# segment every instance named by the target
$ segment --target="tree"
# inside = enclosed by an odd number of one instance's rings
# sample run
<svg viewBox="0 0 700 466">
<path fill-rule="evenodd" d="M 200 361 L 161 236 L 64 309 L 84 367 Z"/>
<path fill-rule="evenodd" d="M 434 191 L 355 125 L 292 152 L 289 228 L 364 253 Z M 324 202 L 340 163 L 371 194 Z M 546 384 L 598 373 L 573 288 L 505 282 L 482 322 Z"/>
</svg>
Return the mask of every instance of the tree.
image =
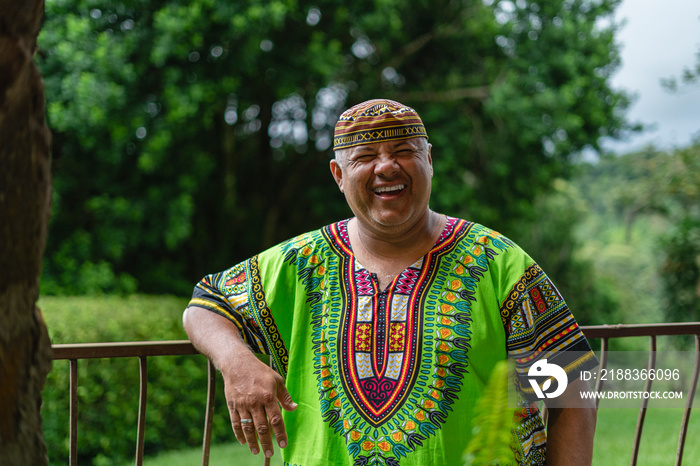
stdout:
<svg viewBox="0 0 700 466">
<path fill-rule="evenodd" d="M 674 151 L 672 155 L 666 155 L 662 169 L 658 173 L 656 181 L 667 187 L 668 193 L 672 204 L 669 210 L 674 219 L 674 226 L 663 240 L 665 256 L 662 269 L 662 276 L 667 302 L 666 317 L 673 321 L 700 321 L 700 140 L 692 146 Z"/>
<path fill-rule="evenodd" d="M 603 157 L 597 164 L 583 167 L 582 175 L 574 181 L 580 199 L 591 211 L 579 236 L 584 239 L 578 256 L 588 258 L 596 267 L 595 280 L 607 285 L 618 297 L 620 314 L 612 319 L 653 322 L 662 319 L 670 321 L 696 321 L 700 318 L 700 146 L 697 142 L 688 147 L 667 151 L 663 151 L 650 147 L 642 151 L 618 156 Z"/>
<path fill-rule="evenodd" d="M 50 135 L 44 121 L 43 85 L 33 61 L 34 50 L 43 12 L 43 1 L 16 2 L 1 0 L 0 5 L 0 103 L 0 183 L 0 242 L 3 246 L 0 255 L 0 407 L 0 463 L 10 466 L 47 464 L 46 448 L 43 439 L 40 414 L 41 390 L 50 367 L 51 353 L 49 338 L 36 303 L 39 292 L 39 278 L 48 222 L 50 191 L 49 155 Z"/>
<path fill-rule="evenodd" d="M 423 117 L 434 148 L 435 172 L 434 209 L 476 220 L 507 233 L 523 218 L 535 217 L 531 201 L 557 177 L 566 175 L 570 160 L 583 148 L 597 148 L 600 136 L 615 136 L 632 127 L 623 119 L 628 97 L 610 87 L 610 76 L 619 63 L 614 24 L 605 25 L 618 2 L 605 0 L 484 1 L 366 0 L 342 4 L 329 0 L 310 2 L 285 0 L 220 3 L 209 0 L 178 2 L 116 0 L 99 6 L 90 0 L 51 1 L 40 45 L 49 101 L 48 116 L 55 133 L 55 211 L 45 277 L 45 292 L 140 291 L 185 293 L 203 273 L 225 267 L 279 241 L 350 214 L 327 171 L 333 126 L 343 107 L 381 95 L 414 106 Z"/>
<path fill-rule="evenodd" d="M 599 269 L 601 259 L 597 257 L 587 257 L 583 253 L 593 238 L 588 237 L 583 241 L 577 231 L 585 219 L 593 214 L 578 185 L 582 184 L 576 175 L 571 183 L 561 179 L 554 180 L 552 191 L 537 197 L 532 205 L 540 217 L 534 222 L 523 222 L 523 227 L 519 232 L 519 243 L 548 274 L 565 298 L 580 325 L 593 325 L 621 321 L 619 311 L 620 305 L 616 284 L 612 284 Z"/>
</svg>

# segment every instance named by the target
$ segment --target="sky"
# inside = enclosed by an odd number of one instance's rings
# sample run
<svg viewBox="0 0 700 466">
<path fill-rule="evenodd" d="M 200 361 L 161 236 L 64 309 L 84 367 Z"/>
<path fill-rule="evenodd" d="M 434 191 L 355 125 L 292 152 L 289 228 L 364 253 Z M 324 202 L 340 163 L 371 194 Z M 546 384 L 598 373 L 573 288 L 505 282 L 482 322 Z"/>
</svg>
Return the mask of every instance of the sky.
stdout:
<svg viewBox="0 0 700 466">
<path fill-rule="evenodd" d="M 623 89 L 636 94 L 637 98 L 628 111 L 629 120 L 655 126 L 653 128 L 624 142 L 608 142 L 603 146 L 618 153 L 634 151 L 653 143 L 657 148 L 664 149 L 687 146 L 695 136 L 700 138 L 700 83 L 692 87 L 685 86 L 673 94 L 661 86 L 661 79 L 681 76 L 684 69 L 692 67 L 697 61 L 697 55 L 700 50 L 700 0 L 623 0 L 615 15 L 616 22 L 626 21 L 617 35 L 617 40 L 621 47 L 622 66 L 612 78 L 613 88 Z"/>
</svg>

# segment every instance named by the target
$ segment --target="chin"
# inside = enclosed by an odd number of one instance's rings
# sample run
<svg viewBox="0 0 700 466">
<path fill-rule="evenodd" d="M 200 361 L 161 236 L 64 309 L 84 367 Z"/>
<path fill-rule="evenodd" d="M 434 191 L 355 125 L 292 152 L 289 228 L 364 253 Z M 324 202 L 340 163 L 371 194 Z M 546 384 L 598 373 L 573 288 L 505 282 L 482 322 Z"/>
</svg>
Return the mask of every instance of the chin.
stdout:
<svg viewBox="0 0 700 466">
<path fill-rule="evenodd" d="M 398 227 L 407 224 L 410 220 L 410 216 L 406 215 L 382 215 L 372 216 L 372 219 L 378 224 L 384 227 Z"/>
</svg>

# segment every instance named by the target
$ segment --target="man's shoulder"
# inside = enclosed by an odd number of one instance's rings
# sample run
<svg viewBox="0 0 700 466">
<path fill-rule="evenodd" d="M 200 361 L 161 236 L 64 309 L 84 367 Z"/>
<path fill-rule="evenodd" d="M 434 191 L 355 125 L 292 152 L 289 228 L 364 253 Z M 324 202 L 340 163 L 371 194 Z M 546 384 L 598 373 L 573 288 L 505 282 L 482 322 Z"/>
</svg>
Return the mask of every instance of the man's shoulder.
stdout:
<svg viewBox="0 0 700 466">
<path fill-rule="evenodd" d="M 329 239 L 340 230 L 342 230 L 343 225 L 347 225 L 347 220 L 343 220 L 326 225 L 320 228 L 303 233 L 278 244 L 260 254 L 262 256 L 281 256 L 286 257 L 300 253 L 305 256 L 308 256 L 328 249 Z"/>
<path fill-rule="evenodd" d="M 284 249 L 311 246 L 321 243 L 327 242 L 327 236 L 331 230 L 337 230 L 339 225 L 348 220 L 344 220 L 342 221 L 336 222 L 322 227 L 318 229 L 309 231 L 298 235 L 283 242 L 278 246 Z"/>
<path fill-rule="evenodd" d="M 463 240 L 473 243 L 477 245 L 481 244 L 486 245 L 490 244 L 504 250 L 518 250 L 520 249 L 516 243 L 503 234 L 482 224 L 468 220 L 448 216 L 454 223 L 463 225 L 466 232 L 463 236 Z"/>
</svg>

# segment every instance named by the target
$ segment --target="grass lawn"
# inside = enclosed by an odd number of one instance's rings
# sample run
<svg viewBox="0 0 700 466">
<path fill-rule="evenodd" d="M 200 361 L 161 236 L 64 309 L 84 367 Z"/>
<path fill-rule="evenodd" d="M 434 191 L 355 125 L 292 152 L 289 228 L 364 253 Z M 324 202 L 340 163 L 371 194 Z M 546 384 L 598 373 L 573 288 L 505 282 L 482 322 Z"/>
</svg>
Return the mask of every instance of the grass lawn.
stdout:
<svg viewBox="0 0 700 466">
<path fill-rule="evenodd" d="M 210 466 L 264 466 L 264 457 L 262 454 L 252 455 L 248 449 L 247 445 L 241 445 L 232 437 L 232 443 L 212 446 L 210 454 Z M 150 458 L 144 458 L 144 466 L 186 466 L 201 465 L 202 457 L 201 448 L 195 448 L 169 452 Z M 270 462 L 270 466 L 283 466 L 279 450 L 277 448 Z M 134 462 L 129 462 L 122 466 L 132 466 Z"/>
<path fill-rule="evenodd" d="M 594 448 L 594 466 L 628 466 L 630 462 L 638 411 L 633 409 L 614 409 L 602 407 L 599 411 Z M 678 409 L 648 409 L 638 459 L 638 466 L 674 465 L 682 411 Z M 239 445 L 235 440 L 230 444 L 212 446 L 210 461 L 210 466 L 262 466 L 265 460 L 261 455 L 255 456 L 251 455 L 246 447 Z M 197 448 L 163 454 L 143 461 L 145 466 L 188 466 L 201 464 L 201 449 Z M 700 413 L 695 411 L 688 431 L 683 460 L 684 465 L 700 465 L 700 444 L 697 440 L 700 436 Z M 271 460 L 271 465 L 282 466 L 282 462 L 278 451 Z"/>
<path fill-rule="evenodd" d="M 639 410 L 629 409 L 613 409 L 600 406 L 594 446 L 594 465 L 617 466 L 629 466 L 633 447 L 634 435 Z M 637 465 L 653 466 L 674 464 L 683 411 L 679 409 L 658 409 L 647 410 Z M 697 440 L 700 436 L 700 414 L 697 409 L 691 413 L 691 420 L 687 434 L 683 458 L 683 465 L 700 465 L 700 444 Z"/>
</svg>

